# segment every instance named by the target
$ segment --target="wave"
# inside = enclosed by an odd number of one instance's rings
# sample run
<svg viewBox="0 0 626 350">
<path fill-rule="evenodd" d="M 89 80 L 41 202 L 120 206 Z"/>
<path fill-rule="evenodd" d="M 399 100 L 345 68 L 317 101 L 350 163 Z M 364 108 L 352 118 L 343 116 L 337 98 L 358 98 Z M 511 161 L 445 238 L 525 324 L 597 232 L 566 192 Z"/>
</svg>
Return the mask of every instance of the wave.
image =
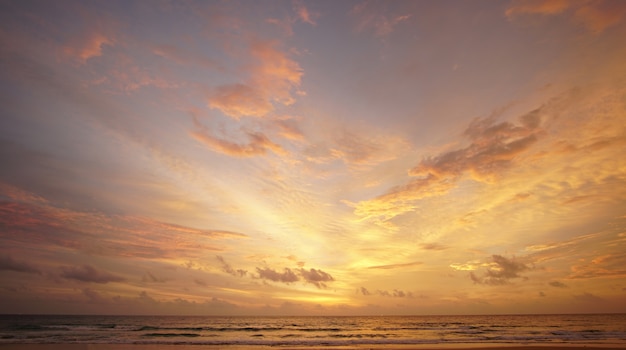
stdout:
<svg viewBox="0 0 626 350">
<path fill-rule="evenodd" d="M 142 336 L 147 337 L 199 337 L 202 335 L 195 333 L 149 333 Z"/>
<path fill-rule="evenodd" d="M 582 344 L 626 345 L 626 315 L 576 316 L 480 316 L 445 317 L 441 316 L 407 317 L 312 317 L 304 319 L 297 317 L 174 317 L 130 316 L 10 316 L 0 316 L 0 343 L 80 343 L 167 344 L 192 344 L 250 346 L 291 346 L 312 347 L 328 345 L 344 346 L 363 344 L 556 344 Z"/>
</svg>

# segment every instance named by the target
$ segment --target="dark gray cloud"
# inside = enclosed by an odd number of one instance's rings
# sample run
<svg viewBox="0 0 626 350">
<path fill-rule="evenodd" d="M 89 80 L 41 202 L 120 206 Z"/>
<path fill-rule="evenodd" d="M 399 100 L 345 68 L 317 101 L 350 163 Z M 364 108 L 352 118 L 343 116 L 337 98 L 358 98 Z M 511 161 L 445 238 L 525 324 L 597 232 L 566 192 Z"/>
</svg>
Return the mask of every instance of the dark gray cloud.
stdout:
<svg viewBox="0 0 626 350">
<path fill-rule="evenodd" d="M 518 261 L 514 258 L 508 259 L 500 255 L 492 255 L 492 267 L 488 268 L 480 277 L 474 273 L 470 273 L 470 277 L 475 283 L 491 285 L 502 285 L 508 283 L 510 279 L 523 278 L 520 274 L 522 272 L 531 269 L 525 264 Z"/>
<path fill-rule="evenodd" d="M 569 287 L 565 284 L 561 282 L 557 281 L 552 281 L 548 283 L 550 286 L 558 288 L 566 288 Z"/>
<path fill-rule="evenodd" d="M 319 288 L 325 288 L 327 287 L 326 283 L 334 281 L 334 278 L 330 274 L 319 269 L 312 268 L 307 270 L 303 268 L 296 269 L 284 268 L 282 273 L 270 268 L 261 268 L 257 267 L 256 269 L 260 278 L 276 282 L 288 283 L 295 282 L 302 280 L 307 283 L 312 284 Z"/>
<path fill-rule="evenodd" d="M 162 283 L 166 282 L 166 280 L 160 277 L 156 276 L 149 271 L 147 271 L 142 277 L 142 282 L 151 283 Z"/>
<path fill-rule="evenodd" d="M 295 282 L 299 280 L 299 278 L 294 271 L 286 267 L 282 273 L 270 268 L 261 268 L 257 267 L 256 269 L 258 273 L 260 278 L 270 280 L 270 281 L 288 283 Z"/>
<path fill-rule="evenodd" d="M 369 291 L 369 290 L 364 287 L 361 287 L 359 291 L 362 295 L 366 296 L 377 295 L 384 297 L 395 298 L 412 298 L 414 297 L 412 292 L 405 291 L 397 289 L 389 290 L 377 290 L 374 292 Z"/>
<path fill-rule="evenodd" d="M 448 247 L 444 245 L 437 243 L 422 243 L 424 244 L 420 244 L 420 247 L 425 250 L 433 250 L 435 251 L 448 249 Z"/>
<path fill-rule="evenodd" d="M 244 277 L 247 273 L 247 271 L 242 269 L 234 269 L 231 265 L 226 262 L 222 256 L 216 256 L 216 258 L 221 264 L 222 271 L 237 277 Z"/>
<path fill-rule="evenodd" d="M 194 283 L 200 286 L 205 287 L 207 286 L 207 283 L 205 281 L 198 279 L 194 279 Z"/>
<path fill-rule="evenodd" d="M 584 302 L 593 302 L 604 301 L 604 299 L 595 295 L 591 293 L 586 292 L 580 295 L 575 295 L 573 296 L 575 300 L 581 301 Z"/>
<path fill-rule="evenodd" d="M 26 273 L 41 274 L 41 271 L 32 265 L 26 262 L 14 260 L 11 256 L 0 256 L 0 271 L 4 270 L 7 271 L 12 271 Z"/>
<path fill-rule="evenodd" d="M 126 280 L 122 277 L 106 272 L 97 270 L 93 267 L 89 265 L 84 265 L 79 267 L 69 266 L 64 266 L 60 267 L 61 271 L 60 275 L 62 278 L 75 280 L 83 282 L 105 284 L 111 282 L 122 282 Z"/>
<path fill-rule="evenodd" d="M 323 271 L 319 269 L 314 269 L 312 268 L 308 270 L 304 269 L 298 270 L 300 274 L 306 282 L 314 285 L 319 288 L 326 288 L 325 282 L 331 282 L 335 280 L 330 274 Z"/>
</svg>

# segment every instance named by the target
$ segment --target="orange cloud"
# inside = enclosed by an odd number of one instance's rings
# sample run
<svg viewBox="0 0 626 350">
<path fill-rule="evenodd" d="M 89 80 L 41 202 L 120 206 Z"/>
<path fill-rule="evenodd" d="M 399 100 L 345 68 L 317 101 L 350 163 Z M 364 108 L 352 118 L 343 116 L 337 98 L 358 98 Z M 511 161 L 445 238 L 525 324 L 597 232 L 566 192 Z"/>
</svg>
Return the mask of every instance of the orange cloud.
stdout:
<svg viewBox="0 0 626 350">
<path fill-rule="evenodd" d="M 626 13 L 626 3 L 622 1 L 592 1 L 577 9 L 574 15 L 574 19 L 582 24 L 590 31 L 594 33 L 601 33 L 607 28 L 615 25 L 620 22 Z"/>
<path fill-rule="evenodd" d="M 622 1 L 617 1 L 593 0 L 577 2 L 566 0 L 517 0 L 512 2 L 508 9 L 505 11 L 505 15 L 510 19 L 518 15 L 527 14 L 531 15 L 535 14 L 542 15 L 558 15 L 564 13 L 570 9 L 573 10 L 572 20 L 581 24 L 587 28 L 590 32 L 597 33 L 601 33 L 607 28 L 618 24 L 626 14 L 626 4 Z"/>
<path fill-rule="evenodd" d="M 319 14 L 312 12 L 305 6 L 303 2 L 299 1 L 295 1 L 294 4 L 294 10 L 300 21 L 313 25 L 317 24 L 314 19 L 315 17 L 319 16 Z"/>
<path fill-rule="evenodd" d="M 251 54 L 257 63 L 252 72 L 252 83 L 267 95 L 268 99 L 285 105 L 293 104 L 294 100 L 291 94 L 291 89 L 300 85 L 303 73 L 298 63 L 292 60 L 283 52 L 278 50 L 275 42 L 258 41 L 253 43 L 251 50 Z"/>
<path fill-rule="evenodd" d="M 355 204 L 355 214 L 367 219 L 387 220 L 415 209 L 414 201 L 428 197 L 446 194 L 466 174 L 477 181 L 490 182 L 510 167 L 516 157 L 530 148 L 536 141 L 541 131 L 539 126 L 541 110 L 535 110 L 519 118 L 519 123 L 504 122 L 496 123 L 493 117 L 474 120 L 465 131 L 465 136 L 469 138 L 471 142 L 467 147 L 423 159 L 420 163 L 409 171 L 409 175 L 418 177 L 404 185 L 393 188 L 387 193 L 376 198 Z"/>
<path fill-rule="evenodd" d="M 232 156 L 241 157 L 247 157 L 266 154 L 268 150 L 280 155 L 286 154 L 286 151 L 279 145 L 271 141 L 268 137 L 261 133 L 256 132 L 256 133 L 251 132 L 247 133 L 249 141 L 247 144 L 241 144 L 215 137 L 209 134 L 209 133 L 205 128 L 189 133 L 193 138 L 209 147 L 211 149 L 217 152 Z"/>
<path fill-rule="evenodd" d="M 622 252 L 616 252 L 604 255 L 596 258 L 587 263 L 584 262 L 580 264 L 572 266 L 571 273 L 568 277 L 570 279 L 581 279 L 604 278 L 621 278 L 626 277 L 626 254 Z"/>
<path fill-rule="evenodd" d="M 330 124 L 325 127 L 334 131 L 322 142 L 310 144 L 304 149 L 304 154 L 308 161 L 318 164 L 327 164 L 339 160 L 341 161 L 352 170 L 369 169 L 381 163 L 395 159 L 404 151 L 410 147 L 405 139 L 394 135 L 383 135 L 377 130 L 360 130 L 352 126 L 339 126 L 335 124 Z"/>
<path fill-rule="evenodd" d="M 107 45 L 111 46 L 115 42 L 113 38 L 108 37 L 101 33 L 96 32 L 80 38 L 69 44 L 63 47 L 63 53 L 73 58 L 82 64 L 86 63 L 90 59 L 94 57 L 98 57 L 102 55 L 103 46 Z"/>
<path fill-rule="evenodd" d="M 531 14 L 552 15 L 561 13 L 567 10 L 570 6 L 572 2 L 569 0 L 514 0 L 504 14 L 510 18 L 519 14 Z"/>
<path fill-rule="evenodd" d="M 0 239 L 5 246 L 19 249 L 33 246 L 46 249 L 61 247 L 94 255 L 155 259 L 174 259 L 184 256 L 191 259 L 209 251 L 219 251 L 224 249 L 216 244 L 219 240 L 227 238 L 240 238 L 246 236 L 239 233 L 216 230 L 205 230 L 162 222 L 148 218 L 129 216 L 113 216 L 95 212 L 82 212 L 56 207 L 50 203 L 37 200 L 30 202 L 20 202 L 8 201 L 0 202 L 0 225 L 4 228 L 0 233 Z M 16 267 L 20 265 L 7 260 L 3 264 Z"/>
<path fill-rule="evenodd" d="M 280 135 L 288 139 L 293 140 L 304 140 L 304 135 L 302 131 L 299 127 L 295 120 L 291 119 L 285 119 L 283 120 L 277 120 L 274 124 L 277 128 Z"/>
<path fill-rule="evenodd" d="M 404 22 L 411 18 L 411 14 L 389 14 L 387 9 L 382 5 L 387 3 L 384 3 L 367 1 L 358 4 L 353 7 L 350 13 L 356 20 L 356 32 L 372 31 L 375 37 L 380 38 L 386 37 L 392 33 L 400 23 Z"/>
<path fill-rule="evenodd" d="M 258 41 L 251 43 L 250 52 L 250 57 L 253 61 L 250 65 L 250 77 L 246 83 L 232 84 L 219 86 L 208 95 L 208 107 L 220 110 L 225 114 L 234 118 L 239 118 L 243 116 L 263 117 L 270 113 L 274 110 L 274 104 L 283 105 L 292 105 L 295 101 L 292 95 L 292 90 L 300 85 L 303 72 L 299 65 L 284 53 L 276 48 L 277 43 L 273 42 Z"/>
<path fill-rule="evenodd" d="M 241 84 L 234 84 L 232 85 L 226 85 L 218 87 L 212 95 L 208 99 L 208 103 L 209 107 L 221 110 L 225 114 L 232 117 L 237 118 L 244 116 L 255 116 L 262 117 L 273 111 L 274 108 L 270 101 L 264 96 L 263 92 L 249 85 Z"/>
</svg>

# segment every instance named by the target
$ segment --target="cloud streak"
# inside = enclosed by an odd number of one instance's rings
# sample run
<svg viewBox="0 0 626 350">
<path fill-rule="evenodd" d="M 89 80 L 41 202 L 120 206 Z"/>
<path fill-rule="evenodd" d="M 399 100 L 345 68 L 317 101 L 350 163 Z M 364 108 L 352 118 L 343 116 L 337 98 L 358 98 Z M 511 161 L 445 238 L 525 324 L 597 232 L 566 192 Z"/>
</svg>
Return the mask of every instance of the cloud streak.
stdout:
<svg viewBox="0 0 626 350">
<path fill-rule="evenodd" d="M 197 122 L 197 130 L 190 132 L 190 136 L 210 149 L 216 152 L 235 157 L 248 157 L 264 155 L 270 151 L 279 155 L 283 155 L 287 152 L 278 144 L 273 142 L 264 134 L 260 132 L 247 132 L 248 143 L 239 143 L 224 139 L 211 135 L 208 129 Z"/>
<path fill-rule="evenodd" d="M 104 271 L 100 271 L 96 269 L 90 265 L 83 265 L 78 267 L 74 266 L 64 266 L 60 267 L 60 277 L 67 279 L 75 280 L 82 282 L 104 284 L 111 282 L 124 282 L 126 279 L 120 276 Z"/>
<path fill-rule="evenodd" d="M 565 14 L 574 22 L 582 25 L 591 32 L 597 34 L 601 33 L 608 28 L 616 25 L 622 21 L 626 14 L 626 4 L 620 1 L 604 1 L 600 0 L 584 1 L 579 2 L 563 0 L 514 0 L 510 5 L 505 12 L 506 16 L 510 19 L 514 19 L 521 15 L 536 15 L 551 16 Z"/>
<path fill-rule="evenodd" d="M 358 32 L 372 32 L 374 37 L 379 39 L 387 37 L 391 34 L 404 22 L 409 20 L 412 15 L 408 13 L 392 13 L 386 8 L 387 2 L 364 1 L 356 5 L 352 8 L 350 13 L 356 22 L 355 29 Z"/>
</svg>

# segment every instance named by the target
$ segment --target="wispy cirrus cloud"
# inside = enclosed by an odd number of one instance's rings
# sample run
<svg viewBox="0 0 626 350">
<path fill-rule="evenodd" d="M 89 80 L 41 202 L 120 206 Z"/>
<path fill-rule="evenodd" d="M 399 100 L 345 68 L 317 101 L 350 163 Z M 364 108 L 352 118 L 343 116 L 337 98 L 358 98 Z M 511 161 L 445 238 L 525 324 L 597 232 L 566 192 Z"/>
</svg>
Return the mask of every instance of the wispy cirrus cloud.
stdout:
<svg viewBox="0 0 626 350">
<path fill-rule="evenodd" d="M 626 277 L 626 253 L 620 252 L 613 253 L 610 253 L 595 257 L 589 261 L 583 261 L 571 267 L 571 273 L 568 277 L 568 279 L 584 279 L 607 278 Z"/>
<path fill-rule="evenodd" d="M 524 14 L 533 14 L 550 15 L 559 14 L 567 10 L 570 6 L 572 2 L 567 0 L 513 0 L 505 12 L 507 17 L 511 18 L 517 15 Z"/>
<path fill-rule="evenodd" d="M 112 215 L 96 212 L 83 212 L 55 206 L 47 200 L 7 185 L 3 187 L 11 190 L 4 196 L 10 196 L 12 200 L 0 201 L 0 239 L 7 245 L 18 247 L 23 246 L 57 246 L 91 254 L 132 258 L 163 259 L 178 258 L 180 253 L 191 258 L 203 252 L 223 250 L 216 245 L 217 241 L 226 238 L 244 238 L 244 234 L 220 230 L 205 230 L 163 222 L 143 217 Z"/>
<path fill-rule="evenodd" d="M 286 36 L 294 36 L 293 26 L 299 22 L 308 24 L 313 26 L 317 26 L 317 20 L 320 16 L 320 13 L 311 9 L 304 1 L 294 0 L 292 3 L 292 12 L 281 18 L 274 17 L 266 19 L 266 22 L 274 25 L 281 29 Z"/>
<path fill-rule="evenodd" d="M 369 269 L 386 269 L 384 270 L 403 268 L 417 266 L 424 264 L 421 262 L 410 262 L 408 263 L 391 264 L 385 265 L 381 265 L 371 266 L 367 268 Z"/>
<path fill-rule="evenodd" d="M 355 21 L 355 30 L 358 32 L 372 32 L 375 38 L 383 38 L 389 35 L 395 31 L 399 25 L 412 17 L 411 13 L 400 13 L 396 11 L 391 11 L 387 8 L 388 2 L 374 1 L 364 1 L 354 6 L 350 12 Z"/>
<path fill-rule="evenodd" d="M 615 25 L 621 22 L 626 14 L 626 5 L 621 1 L 602 0 L 582 1 L 578 2 L 563 0 L 514 0 L 510 5 L 505 12 L 506 16 L 511 20 L 520 15 L 542 15 L 546 16 L 566 14 L 572 21 L 583 25 L 590 32 L 598 34 Z"/>
<path fill-rule="evenodd" d="M 320 14 L 314 11 L 311 11 L 309 7 L 307 7 L 303 1 L 295 0 L 293 3 L 293 7 L 298 19 L 303 22 L 313 25 L 317 25 L 316 18 L 320 16 Z"/>
<path fill-rule="evenodd" d="M 278 144 L 273 142 L 264 134 L 260 132 L 247 132 L 248 143 L 239 143 L 214 136 L 206 127 L 197 122 L 197 126 L 196 130 L 190 132 L 191 137 L 202 143 L 212 150 L 217 152 L 236 157 L 249 157 L 253 156 L 264 155 L 270 151 L 279 155 L 283 155 L 287 152 Z"/>
</svg>

